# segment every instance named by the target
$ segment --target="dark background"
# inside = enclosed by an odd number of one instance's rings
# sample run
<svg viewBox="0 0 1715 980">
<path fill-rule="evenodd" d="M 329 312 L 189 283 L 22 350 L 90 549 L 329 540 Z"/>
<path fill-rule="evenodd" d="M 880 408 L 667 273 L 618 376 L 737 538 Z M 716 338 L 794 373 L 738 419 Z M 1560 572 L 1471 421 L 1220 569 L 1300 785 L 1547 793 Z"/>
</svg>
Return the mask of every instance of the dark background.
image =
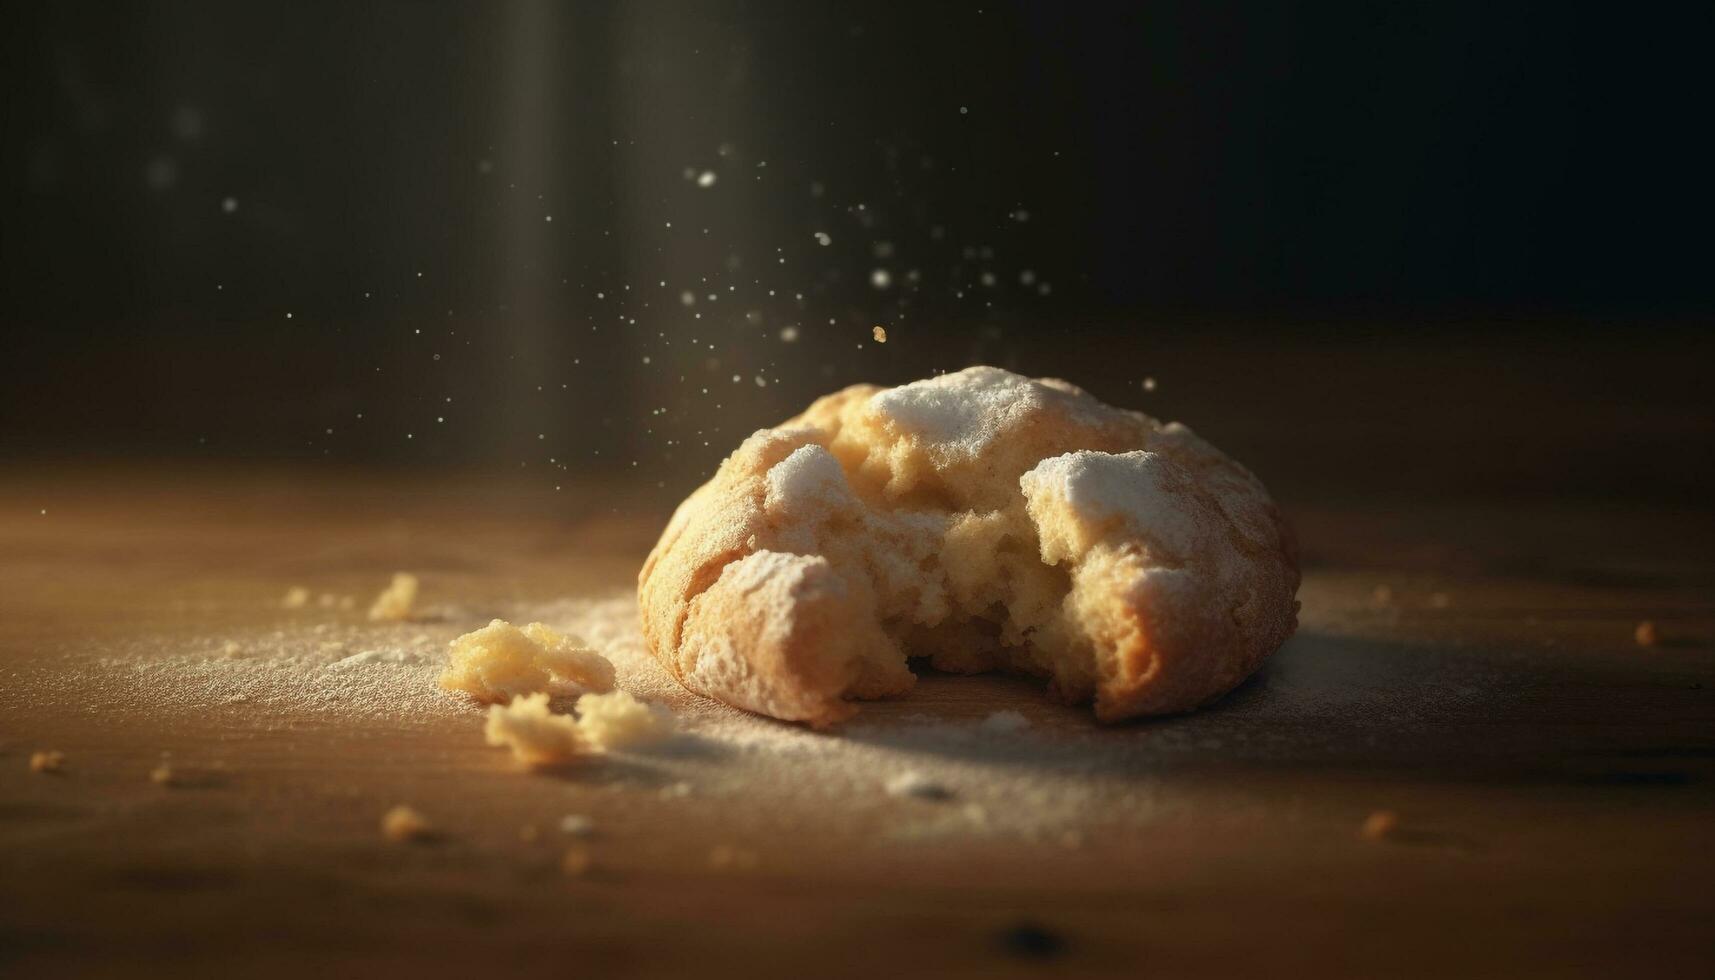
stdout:
<svg viewBox="0 0 1715 980">
<path fill-rule="evenodd" d="M 429 466 L 539 474 L 544 486 L 580 474 L 636 473 L 675 497 L 746 434 L 845 382 L 906 380 L 980 361 L 1073 379 L 1114 402 L 1189 421 L 1291 493 L 1403 489 L 1701 499 L 1713 471 L 1706 362 L 1711 288 L 1710 7 L 1416 4 L 231 3 L 7 3 L 0 231 L 0 460 L 145 459 Z"/>
</svg>

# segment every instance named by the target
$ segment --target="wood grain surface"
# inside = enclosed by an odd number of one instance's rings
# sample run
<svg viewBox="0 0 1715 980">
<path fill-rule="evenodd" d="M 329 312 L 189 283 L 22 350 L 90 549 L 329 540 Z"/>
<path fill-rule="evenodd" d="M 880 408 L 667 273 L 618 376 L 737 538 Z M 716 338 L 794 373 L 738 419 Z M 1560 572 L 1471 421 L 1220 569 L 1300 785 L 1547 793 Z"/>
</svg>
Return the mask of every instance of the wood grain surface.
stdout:
<svg viewBox="0 0 1715 980">
<path fill-rule="evenodd" d="M 330 634 L 352 652 L 373 641 L 434 646 L 495 614 L 561 609 L 580 596 L 622 604 L 663 515 L 623 484 L 566 488 L 407 474 L 56 467 L 8 472 L 0 482 L 0 971 L 10 976 L 455 975 L 791 975 L 1708 976 L 1715 965 L 1715 659 L 1715 521 L 1707 510 L 1540 501 L 1388 500 L 1289 506 L 1307 551 L 1302 630 L 1259 676 L 1209 711 L 1104 729 L 1020 679 L 925 676 L 909 698 L 868 706 L 849 730 L 818 736 L 676 700 L 691 740 L 659 757 L 532 775 L 483 743 L 477 710 L 302 710 L 290 698 L 201 707 L 195 690 L 231 636 L 253 648 Z M 398 568 L 422 576 L 424 619 L 404 632 L 363 622 L 362 607 Z M 442 831 L 436 841 L 400 846 L 379 835 L 379 815 L 398 802 L 418 807 Z M 905 768 L 941 775 L 955 794 L 946 802 L 890 797 L 882 783 Z M 299 584 L 359 605 L 283 611 L 279 597 Z M 1026 732 L 991 738 L 975 723 L 1002 707 L 1025 714 Z M 575 842 L 557 829 L 564 813 L 588 814 L 597 833 Z M 28 760 L 42 748 L 66 753 L 63 773 L 32 774 Z M 1375 810 L 1397 814 L 1396 829 L 1372 841 L 1360 829 Z M 592 858 L 587 874 L 562 874 L 562 856 L 579 846 Z M 165 751 L 182 778 L 176 786 L 149 780 Z M 1639 647 L 1633 628 L 1649 618 L 1663 642 Z"/>
</svg>

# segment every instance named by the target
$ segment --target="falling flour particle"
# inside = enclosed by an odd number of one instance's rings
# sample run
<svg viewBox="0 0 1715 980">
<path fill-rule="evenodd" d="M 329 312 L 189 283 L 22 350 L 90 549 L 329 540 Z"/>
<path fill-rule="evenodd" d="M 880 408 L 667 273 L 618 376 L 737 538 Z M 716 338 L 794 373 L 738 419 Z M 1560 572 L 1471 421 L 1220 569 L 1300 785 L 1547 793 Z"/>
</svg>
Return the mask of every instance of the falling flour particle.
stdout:
<svg viewBox="0 0 1715 980">
<path fill-rule="evenodd" d="M 56 750 L 35 751 L 30 757 L 29 766 L 31 772 L 41 774 L 59 773 L 63 770 L 65 759 L 64 753 Z"/>
<path fill-rule="evenodd" d="M 382 818 L 380 826 L 382 834 L 387 840 L 395 842 L 420 842 L 432 839 L 435 833 L 433 827 L 425 817 L 413 808 L 405 805 L 398 805 L 387 811 Z"/>
<path fill-rule="evenodd" d="M 409 619 L 417 595 L 419 583 L 417 577 L 408 573 L 395 573 L 388 587 L 379 594 L 368 612 L 368 618 L 372 621 L 397 622 Z"/>
<path fill-rule="evenodd" d="M 594 832 L 594 822 L 590 817 L 578 814 L 569 814 L 562 817 L 558 825 L 560 831 L 568 836 L 583 837 L 588 836 Z"/>
<path fill-rule="evenodd" d="M 818 231 L 813 235 L 820 246 L 829 246 L 831 243 L 831 237 L 825 232 Z"/>
<path fill-rule="evenodd" d="M 1142 382 L 1142 389 L 1147 392 L 1154 392 L 1157 388 L 1157 382 L 1155 378 L 1151 377 L 1145 377 Z"/>
<path fill-rule="evenodd" d="M 697 186 L 701 188 L 708 188 L 713 186 L 717 181 L 717 175 L 711 170 L 705 170 L 697 177 L 696 182 Z"/>
<path fill-rule="evenodd" d="M 882 325 L 877 325 L 872 328 L 872 336 L 877 343 L 887 343 L 887 331 Z"/>
<path fill-rule="evenodd" d="M 799 336 L 799 329 L 795 326 L 788 326 L 781 329 L 779 333 L 779 337 L 782 342 L 791 343 L 796 341 Z"/>
<path fill-rule="evenodd" d="M 873 287 L 877 289 L 884 290 L 890 288 L 892 281 L 891 273 L 886 269 L 878 268 L 873 270 L 870 276 L 870 282 Z"/>
<path fill-rule="evenodd" d="M 941 784 L 915 771 L 907 771 L 888 780 L 885 788 L 890 795 L 898 797 L 909 797 L 928 800 L 945 800 L 952 796 L 951 791 Z"/>
<path fill-rule="evenodd" d="M 283 608 L 290 609 L 301 609 L 308 605 L 311 595 L 308 589 L 303 587 L 290 587 L 280 603 Z"/>
</svg>

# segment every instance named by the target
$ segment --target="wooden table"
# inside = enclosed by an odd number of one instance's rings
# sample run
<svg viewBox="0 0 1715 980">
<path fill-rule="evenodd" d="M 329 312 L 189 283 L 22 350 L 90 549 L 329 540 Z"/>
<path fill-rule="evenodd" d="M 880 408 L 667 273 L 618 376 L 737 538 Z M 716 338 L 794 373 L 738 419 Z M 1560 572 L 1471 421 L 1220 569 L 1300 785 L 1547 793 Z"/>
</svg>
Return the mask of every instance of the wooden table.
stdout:
<svg viewBox="0 0 1715 980">
<path fill-rule="evenodd" d="M 1262 674 L 1215 708 L 1186 717 L 1102 729 L 1017 679 L 925 676 L 909 699 L 869 706 L 847 731 L 821 737 L 693 701 L 630 660 L 622 676 L 678 709 L 689 735 L 664 751 L 550 774 L 527 774 L 482 741 L 480 712 L 399 685 L 429 669 L 339 688 L 326 665 L 373 648 L 414 657 L 496 614 L 574 622 L 591 608 L 565 599 L 598 596 L 612 626 L 663 515 L 620 484 L 556 493 L 524 483 L 402 474 L 63 467 L 11 470 L 0 486 L 0 974 L 47 975 L 527 974 L 532 975 L 1015 975 L 1707 976 L 1715 966 L 1715 660 L 1715 532 L 1710 511 L 1540 502 L 1287 502 L 1306 546 L 1303 628 Z M 361 610 L 396 568 L 421 575 L 423 620 L 403 627 L 367 625 Z M 435 842 L 402 846 L 382 839 L 377 820 L 394 803 L 414 805 L 442 831 Z M 891 796 L 882 783 L 907 769 L 927 773 L 954 791 L 944 802 Z M 977 725 L 999 707 L 1026 714 L 1027 731 L 992 735 Z M 1378 841 L 1359 832 L 1374 810 L 1396 812 L 1398 828 Z M 29 772 L 36 749 L 64 751 L 62 774 Z M 595 835 L 573 840 L 557 828 L 569 812 L 591 817 Z M 588 874 L 562 874 L 562 854 L 580 846 L 592 857 Z M 282 610 L 280 596 L 297 584 L 312 590 L 309 609 Z M 1657 623 L 1664 642 L 1641 648 L 1632 637 L 1639 619 Z M 166 751 L 180 783 L 149 780 Z M 315 672 L 320 687 L 295 693 L 293 670 Z"/>
</svg>

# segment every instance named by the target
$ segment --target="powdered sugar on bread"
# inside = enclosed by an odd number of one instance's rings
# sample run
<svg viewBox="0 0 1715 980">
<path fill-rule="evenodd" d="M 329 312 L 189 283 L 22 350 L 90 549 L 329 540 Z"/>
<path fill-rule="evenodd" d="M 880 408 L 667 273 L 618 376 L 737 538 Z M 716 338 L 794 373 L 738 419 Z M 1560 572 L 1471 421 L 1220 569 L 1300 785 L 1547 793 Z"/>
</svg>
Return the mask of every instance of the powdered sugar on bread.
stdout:
<svg viewBox="0 0 1715 980">
<path fill-rule="evenodd" d="M 1093 702 L 1103 720 L 1191 709 L 1229 691 L 1285 640 L 1295 626 L 1297 573 L 1290 537 L 1262 486 L 1248 472 L 1185 429 L 1107 406 L 1066 382 L 1032 380 L 993 368 L 976 368 L 892 389 L 857 386 L 820 399 L 796 419 L 752 436 L 680 507 L 639 576 L 645 635 L 655 656 L 690 689 L 771 716 L 825 726 L 850 715 L 854 700 L 903 694 L 913 683 L 907 659 L 926 656 L 939 669 L 966 672 L 1005 669 L 1042 677 L 1061 699 Z"/>
</svg>

